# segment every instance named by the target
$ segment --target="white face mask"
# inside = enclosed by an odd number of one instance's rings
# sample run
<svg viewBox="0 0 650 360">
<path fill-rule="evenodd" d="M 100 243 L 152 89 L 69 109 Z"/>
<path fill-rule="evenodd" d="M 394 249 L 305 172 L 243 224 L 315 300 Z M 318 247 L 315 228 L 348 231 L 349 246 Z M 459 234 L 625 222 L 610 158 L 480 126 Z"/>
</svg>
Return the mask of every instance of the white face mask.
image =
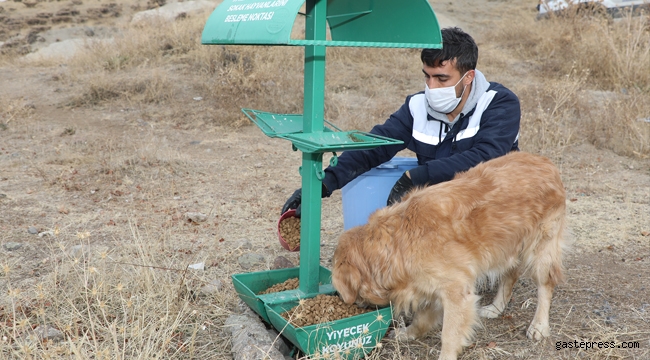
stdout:
<svg viewBox="0 0 650 360">
<path fill-rule="evenodd" d="M 467 73 L 467 71 L 454 86 L 439 88 L 429 89 L 425 82 L 425 96 L 430 107 L 435 111 L 445 114 L 451 113 L 456 108 L 460 102 L 464 93 L 466 86 L 464 86 L 460 97 L 456 97 L 456 87 L 462 80 Z"/>
</svg>

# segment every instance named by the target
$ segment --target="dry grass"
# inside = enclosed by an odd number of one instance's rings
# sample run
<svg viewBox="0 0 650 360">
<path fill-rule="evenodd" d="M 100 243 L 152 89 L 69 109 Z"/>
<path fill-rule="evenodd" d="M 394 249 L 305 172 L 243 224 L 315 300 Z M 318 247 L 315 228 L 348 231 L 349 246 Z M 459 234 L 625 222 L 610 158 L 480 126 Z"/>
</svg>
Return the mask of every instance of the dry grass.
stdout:
<svg viewBox="0 0 650 360">
<path fill-rule="evenodd" d="M 650 97 L 650 36 L 648 17 L 628 15 L 616 20 L 576 16 L 558 16 L 532 23 L 526 20 L 512 21 L 483 35 L 488 43 L 515 55 L 501 61 L 489 47 L 479 65 L 499 67 L 498 62 L 525 64 L 538 82 L 524 86 L 513 79 L 505 85 L 515 89 L 522 101 L 522 148 L 556 157 L 566 147 L 586 141 L 615 151 L 620 154 L 644 157 L 650 155 L 649 124 L 640 120 L 648 117 Z M 124 29 L 124 36 L 112 42 L 95 42 L 81 55 L 72 60 L 66 81 L 83 84 L 84 90 L 68 104 L 74 106 L 96 105 L 125 100 L 133 106 L 165 103 L 168 111 L 162 118 L 185 112 L 186 103 L 176 99 L 189 91 L 177 86 L 179 78 L 192 79 L 193 90 L 216 107 L 218 114 L 210 115 L 212 123 L 240 126 L 248 123 L 239 110 L 245 107 L 280 113 L 301 113 L 303 98 L 302 49 L 293 47 L 225 46 L 201 46 L 197 35 L 201 32 L 205 20 L 193 18 L 163 26 L 153 22 Z M 416 50 L 332 48 L 328 50 L 325 117 L 342 128 L 368 130 L 400 106 L 405 96 L 422 87 Z M 603 98 L 593 95 L 594 91 L 609 94 Z M 297 22 L 295 31 L 299 32 L 302 25 Z"/>
<path fill-rule="evenodd" d="M 561 153 L 563 147 L 588 142 L 624 155 L 646 157 L 650 155 L 650 122 L 644 121 L 650 113 L 650 66 L 650 16 L 628 13 L 614 20 L 608 17 L 590 16 L 574 12 L 562 16 L 555 16 L 532 23 L 522 16 L 510 19 L 486 34 L 486 41 L 498 49 L 491 52 L 507 49 L 510 59 L 499 61 L 508 65 L 523 68 L 516 73 L 535 76 L 539 81 L 533 85 L 517 84 L 520 77 L 510 78 L 522 101 L 522 147 L 527 150 L 552 155 Z M 494 62 L 488 55 L 487 63 Z"/>
<path fill-rule="evenodd" d="M 0 99 L 0 131 L 6 130 L 8 126 L 20 126 L 19 122 L 26 119 L 28 119 L 33 115 L 34 104 L 31 104 L 22 99 Z"/>
<path fill-rule="evenodd" d="M 211 298 L 212 307 L 197 306 L 198 288 L 191 288 L 207 281 L 187 268 L 177 259 L 165 256 L 161 248 L 163 241 L 152 242 L 144 240 L 136 225 L 130 224 L 132 239 L 123 241 L 123 246 L 118 253 L 103 246 L 95 245 L 90 232 L 69 233 L 66 229 L 55 228 L 48 231 L 53 240 L 49 255 L 43 262 L 43 267 L 49 267 L 47 274 L 36 280 L 28 291 L 22 291 L 12 283 L 13 272 L 18 264 L 3 263 L 3 275 L 9 292 L 0 307 L 0 334 L 3 340 L 0 354 L 6 359 L 94 358 L 101 359 L 158 358 L 217 358 L 213 345 L 225 342 L 215 332 L 209 318 L 224 315 L 231 299 L 220 295 Z M 54 341 L 41 341 L 32 330 L 39 326 L 47 326 L 59 329 L 68 341 L 61 343 Z"/>
</svg>

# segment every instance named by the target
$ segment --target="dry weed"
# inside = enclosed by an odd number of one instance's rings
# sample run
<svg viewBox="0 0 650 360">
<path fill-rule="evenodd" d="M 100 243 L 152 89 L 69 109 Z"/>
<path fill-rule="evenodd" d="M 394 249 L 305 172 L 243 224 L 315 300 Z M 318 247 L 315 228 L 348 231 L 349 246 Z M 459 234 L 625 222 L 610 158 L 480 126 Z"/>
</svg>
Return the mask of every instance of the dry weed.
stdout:
<svg viewBox="0 0 650 360">
<path fill-rule="evenodd" d="M 0 99 L 0 131 L 7 129 L 8 126 L 19 126 L 19 121 L 29 118 L 33 114 L 34 106 L 33 104 L 29 103 L 22 99 Z"/>
<path fill-rule="evenodd" d="M 561 156 L 566 146 L 574 143 L 573 135 L 576 130 L 576 124 L 580 118 L 578 103 L 578 95 L 589 75 L 587 71 L 578 72 L 575 68 L 560 81 L 549 82 L 542 92 L 536 94 L 538 105 L 533 111 L 523 111 L 522 119 L 520 143 L 522 150 L 543 154 L 557 161 Z"/>
<path fill-rule="evenodd" d="M 83 93 L 70 101 L 69 105 L 73 106 L 94 105 L 98 105 L 109 101 L 116 100 L 125 101 L 129 103 L 138 103 L 153 104 L 164 103 L 173 98 L 176 89 L 171 80 L 161 71 L 157 69 L 137 70 L 137 76 L 133 76 L 121 74 L 117 76 L 108 73 L 104 71 L 96 73 L 85 79 L 81 79 L 86 88 Z"/>
<path fill-rule="evenodd" d="M 160 242 L 145 240 L 135 225 L 131 223 L 132 239 L 124 239 L 120 252 L 114 252 L 105 247 L 93 246 L 91 232 L 70 233 L 64 229 L 52 229 L 51 234 L 55 241 L 47 260 L 52 269 L 26 292 L 13 287 L 12 268 L 19 264 L 5 264 L 3 274 L 10 292 L 0 305 L 0 353 L 3 359 L 93 358 L 114 359 L 145 358 L 219 358 L 224 355 L 216 344 L 223 342 L 221 331 L 210 319 L 214 319 L 215 310 L 225 316 L 229 301 L 223 293 L 212 299 L 210 308 L 197 304 L 197 290 L 188 285 L 205 282 L 200 276 L 187 270 L 187 265 L 163 255 Z M 39 326 L 48 326 L 59 330 L 63 342 L 43 340 L 32 330 Z"/>
<path fill-rule="evenodd" d="M 170 118 L 181 127 L 203 124 L 210 122 L 238 127 L 249 123 L 240 109 L 244 107 L 279 113 L 301 113 L 303 102 L 303 49 L 296 47 L 241 46 L 209 46 L 199 45 L 204 18 L 183 19 L 166 26 L 150 22 L 124 29 L 124 36 L 113 41 L 89 44 L 87 51 L 70 63 L 69 81 L 85 84 L 83 94 L 71 100 L 72 106 L 85 106 L 125 100 L 132 105 L 167 103 L 169 108 L 158 118 Z M 485 34 L 485 38 L 517 51 L 527 63 L 534 62 L 533 72 L 544 79 L 535 89 L 512 87 L 522 98 L 522 149 L 541 152 L 557 158 L 565 146 L 587 141 L 612 149 L 622 154 L 648 156 L 650 144 L 645 123 L 636 120 L 649 117 L 644 106 L 629 106 L 624 114 L 630 121 L 606 122 L 604 114 L 594 114 L 595 109 L 610 109 L 609 103 L 592 104 L 590 100 L 579 96 L 582 90 L 623 90 L 628 93 L 617 97 L 618 105 L 650 102 L 650 56 L 650 39 L 646 18 L 629 14 L 619 20 L 588 16 L 557 16 L 531 24 L 527 21 L 510 22 Z M 385 119 L 400 106 L 405 96 L 420 89 L 418 50 L 328 48 L 325 100 L 325 118 L 342 128 L 368 130 Z M 200 93 L 209 106 L 189 111 L 187 103 L 174 99 L 189 91 L 178 87 L 178 77 L 196 79 L 192 91 Z M 293 29 L 297 38 L 305 22 L 299 17 Z M 513 59 L 488 59 L 482 61 L 505 61 L 504 66 Z M 556 74 L 574 74 L 560 77 Z"/>
<path fill-rule="evenodd" d="M 650 107 L 647 94 L 636 92 L 625 96 L 609 97 L 589 108 L 588 116 L 582 120 L 582 127 L 587 131 L 588 141 L 600 147 L 611 149 L 620 154 L 644 158 L 648 158 L 650 154 Z M 646 114 L 645 118 L 637 114 Z"/>
<path fill-rule="evenodd" d="M 646 157 L 650 154 L 650 123 L 644 120 L 650 116 L 650 111 L 645 104 L 650 103 L 650 45 L 649 17 L 627 12 L 618 19 L 575 11 L 535 22 L 516 20 L 506 22 L 486 34 L 488 39 L 515 51 L 519 55 L 510 62 L 525 62 L 528 66 L 528 71 L 543 79 L 534 89 L 522 87 L 518 93 L 522 101 L 522 148 L 558 156 L 564 147 L 586 141 L 613 150 L 622 155 Z M 558 76 L 558 74 L 571 74 L 576 71 L 584 72 L 577 83 L 574 76 Z"/>
</svg>

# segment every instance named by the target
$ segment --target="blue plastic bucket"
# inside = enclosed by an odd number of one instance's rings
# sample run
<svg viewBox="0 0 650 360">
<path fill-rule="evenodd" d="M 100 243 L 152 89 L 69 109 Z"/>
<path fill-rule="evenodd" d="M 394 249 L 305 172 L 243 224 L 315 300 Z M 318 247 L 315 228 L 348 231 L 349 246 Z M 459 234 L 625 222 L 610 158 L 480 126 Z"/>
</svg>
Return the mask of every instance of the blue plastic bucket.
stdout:
<svg viewBox="0 0 650 360">
<path fill-rule="evenodd" d="M 353 227 L 366 224 L 369 216 L 376 210 L 386 206 L 387 199 L 391 189 L 404 172 L 418 165 L 416 158 L 396 158 L 389 161 L 374 168 L 359 176 L 342 188 L 342 194 L 344 225 L 344 231 Z"/>
</svg>

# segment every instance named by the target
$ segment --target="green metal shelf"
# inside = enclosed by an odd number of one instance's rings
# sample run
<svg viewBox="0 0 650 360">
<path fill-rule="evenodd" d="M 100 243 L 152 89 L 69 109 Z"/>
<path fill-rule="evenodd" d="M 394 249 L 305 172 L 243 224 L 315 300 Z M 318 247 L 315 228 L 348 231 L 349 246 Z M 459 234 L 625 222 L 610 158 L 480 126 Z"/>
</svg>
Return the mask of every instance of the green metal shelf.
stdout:
<svg viewBox="0 0 650 360">
<path fill-rule="evenodd" d="M 331 152 L 335 152 L 349 150 L 364 150 L 386 145 L 402 144 L 404 142 L 369 133 L 353 130 L 354 131 L 336 132 L 308 133 L 298 133 L 279 136 L 291 141 L 295 147 L 301 151 L 310 153 Z"/>
<path fill-rule="evenodd" d="M 264 134 L 270 137 L 278 137 L 287 134 L 299 133 L 303 131 L 303 114 L 281 114 L 273 113 L 251 109 L 243 108 L 242 111 L 249 119 L 261 129 Z M 330 127 L 324 126 L 324 132 L 342 131 L 334 125 L 326 121 L 324 122 Z"/>
<path fill-rule="evenodd" d="M 324 126 L 323 132 L 303 133 L 303 115 L 299 114 L 278 114 L 250 109 L 242 109 L 245 115 L 264 132 L 267 136 L 281 138 L 289 140 L 299 150 L 304 152 L 313 153 L 335 152 L 349 150 L 364 150 L 386 145 L 402 144 L 402 141 L 389 138 L 374 134 L 355 130 L 351 131 L 343 131 L 330 122 L 324 121 L 329 126 Z"/>
</svg>

